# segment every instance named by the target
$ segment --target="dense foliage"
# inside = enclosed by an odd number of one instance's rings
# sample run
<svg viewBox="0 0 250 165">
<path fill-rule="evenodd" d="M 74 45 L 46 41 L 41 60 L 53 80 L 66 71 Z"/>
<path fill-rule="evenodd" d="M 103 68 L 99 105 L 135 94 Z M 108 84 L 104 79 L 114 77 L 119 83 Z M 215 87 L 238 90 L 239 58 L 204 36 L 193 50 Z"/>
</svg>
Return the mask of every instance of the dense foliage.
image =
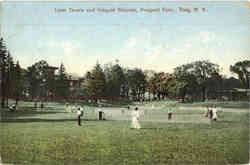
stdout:
<svg viewBox="0 0 250 165">
<path fill-rule="evenodd" d="M 34 99 L 64 99 L 75 98 L 80 96 L 97 101 L 99 97 L 113 100 L 115 98 L 123 98 L 136 100 L 155 99 L 164 99 L 168 97 L 181 98 L 182 101 L 192 101 L 199 100 L 204 101 L 209 97 L 222 98 L 223 93 L 227 92 L 231 92 L 236 89 L 243 88 L 249 88 L 249 76 L 250 61 L 246 60 L 237 62 L 230 67 L 230 71 L 238 76 L 238 80 L 232 77 L 227 78 L 220 74 L 220 70 L 218 65 L 207 60 L 200 61 L 196 61 L 178 66 L 174 69 L 173 73 L 159 72 L 152 70 L 144 70 L 136 68 L 126 68 L 121 66 L 118 60 L 102 65 L 98 63 L 82 77 L 72 78 L 71 74 L 67 73 L 66 69 L 62 62 L 59 68 L 50 65 L 44 60 L 39 61 L 30 66 L 25 69 L 21 67 L 18 61 L 15 62 L 11 54 L 7 49 L 5 41 L 1 37 L 0 41 L 1 85 L 2 107 L 8 104 L 8 98 L 15 98 L 17 103 L 20 97 L 26 97 Z"/>
<path fill-rule="evenodd" d="M 250 61 L 248 60 L 243 60 L 245 61 L 240 61 L 235 63 L 235 64 L 230 66 L 230 71 L 238 75 L 239 81 L 240 79 L 243 85 L 246 89 L 249 88 L 249 83 L 250 67 Z"/>
</svg>

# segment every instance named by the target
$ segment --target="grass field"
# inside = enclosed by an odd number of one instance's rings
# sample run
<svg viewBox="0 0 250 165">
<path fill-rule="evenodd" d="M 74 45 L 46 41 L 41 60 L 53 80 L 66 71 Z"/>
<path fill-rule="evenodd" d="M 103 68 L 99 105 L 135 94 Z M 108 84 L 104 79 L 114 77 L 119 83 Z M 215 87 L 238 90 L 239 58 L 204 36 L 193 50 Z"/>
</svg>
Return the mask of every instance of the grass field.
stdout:
<svg viewBox="0 0 250 165">
<path fill-rule="evenodd" d="M 82 126 L 77 126 L 76 113 L 66 113 L 63 104 L 57 103 L 48 103 L 43 110 L 33 108 L 33 103 L 21 102 L 19 109 L 15 112 L 2 111 L 1 116 L 1 144 L 0 151 L 3 163 L 30 165 L 151 165 L 180 164 L 206 164 L 210 165 L 235 164 L 246 164 L 249 160 L 249 102 L 231 102 L 217 103 L 218 106 L 222 107 L 223 112 L 218 114 L 219 118 L 217 122 L 211 121 L 203 116 L 206 104 L 214 104 L 214 102 L 187 104 L 183 104 L 167 101 L 159 101 L 138 106 L 144 110 L 145 115 L 140 121 L 142 129 L 138 130 L 130 129 L 130 112 L 124 108 L 114 107 L 103 107 L 102 109 L 105 113 L 106 120 L 102 121 L 98 121 L 98 112 L 96 107 L 85 107 L 86 110 Z M 171 108 L 174 112 L 172 121 L 167 121 L 167 110 Z"/>
</svg>

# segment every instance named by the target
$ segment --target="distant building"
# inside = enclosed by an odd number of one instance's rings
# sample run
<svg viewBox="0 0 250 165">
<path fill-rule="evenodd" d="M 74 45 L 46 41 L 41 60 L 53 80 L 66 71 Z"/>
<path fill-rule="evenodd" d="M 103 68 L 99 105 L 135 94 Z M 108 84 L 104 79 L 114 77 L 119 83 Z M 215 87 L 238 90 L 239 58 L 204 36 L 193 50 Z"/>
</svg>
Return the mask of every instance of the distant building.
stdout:
<svg viewBox="0 0 250 165">
<path fill-rule="evenodd" d="M 55 75 L 55 71 L 59 68 L 57 67 L 50 66 L 46 67 L 46 68 L 49 73 L 49 74 L 54 76 Z"/>
<path fill-rule="evenodd" d="M 69 76 L 68 78 L 70 93 L 71 93 L 71 97 L 78 97 L 83 95 L 84 94 L 83 87 L 86 82 L 85 78 L 82 78 Z"/>
</svg>

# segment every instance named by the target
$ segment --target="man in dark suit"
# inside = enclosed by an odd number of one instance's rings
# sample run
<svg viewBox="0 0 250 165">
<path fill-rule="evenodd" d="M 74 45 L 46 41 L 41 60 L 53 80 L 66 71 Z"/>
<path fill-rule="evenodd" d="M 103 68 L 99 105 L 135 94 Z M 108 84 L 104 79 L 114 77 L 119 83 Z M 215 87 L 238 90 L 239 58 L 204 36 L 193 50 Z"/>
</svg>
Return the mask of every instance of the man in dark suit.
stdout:
<svg viewBox="0 0 250 165">
<path fill-rule="evenodd" d="M 77 109 L 77 111 L 78 125 L 81 126 L 81 116 L 83 116 L 83 112 L 79 106 Z"/>
</svg>

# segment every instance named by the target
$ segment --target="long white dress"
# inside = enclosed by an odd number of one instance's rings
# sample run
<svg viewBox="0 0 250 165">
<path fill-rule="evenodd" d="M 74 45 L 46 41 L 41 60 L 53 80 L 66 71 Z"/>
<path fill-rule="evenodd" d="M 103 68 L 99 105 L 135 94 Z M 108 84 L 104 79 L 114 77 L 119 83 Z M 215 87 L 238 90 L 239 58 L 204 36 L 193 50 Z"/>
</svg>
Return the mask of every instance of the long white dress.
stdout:
<svg viewBox="0 0 250 165">
<path fill-rule="evenodd" d="M 141 127 L 138 120 L 139 120 L 140 115 L 138 109 L 137 111 L 135 110 L 131 112 L 133 113 L 130 115 L 132 115 L 132 119 L 131 128 L 140 129 Z"/>
<path fill-rule="evenodd" d="M 69 104 L 66 104 L 65 107 L 66 112 L 70 112 L 70 108 Z"/>
<path fill-rule="evenodd" d="M 142 118 L 145 116 L 144 110 L 140 110 L 139 113 L 139 117 Z"/>
<path fill-rule="evenodd" d="M 215 108 L 212 109 L 212 115 L 213 113 L 212 117 L 212 120 L 217 120 L 217 109 Z"/>
</svg>

